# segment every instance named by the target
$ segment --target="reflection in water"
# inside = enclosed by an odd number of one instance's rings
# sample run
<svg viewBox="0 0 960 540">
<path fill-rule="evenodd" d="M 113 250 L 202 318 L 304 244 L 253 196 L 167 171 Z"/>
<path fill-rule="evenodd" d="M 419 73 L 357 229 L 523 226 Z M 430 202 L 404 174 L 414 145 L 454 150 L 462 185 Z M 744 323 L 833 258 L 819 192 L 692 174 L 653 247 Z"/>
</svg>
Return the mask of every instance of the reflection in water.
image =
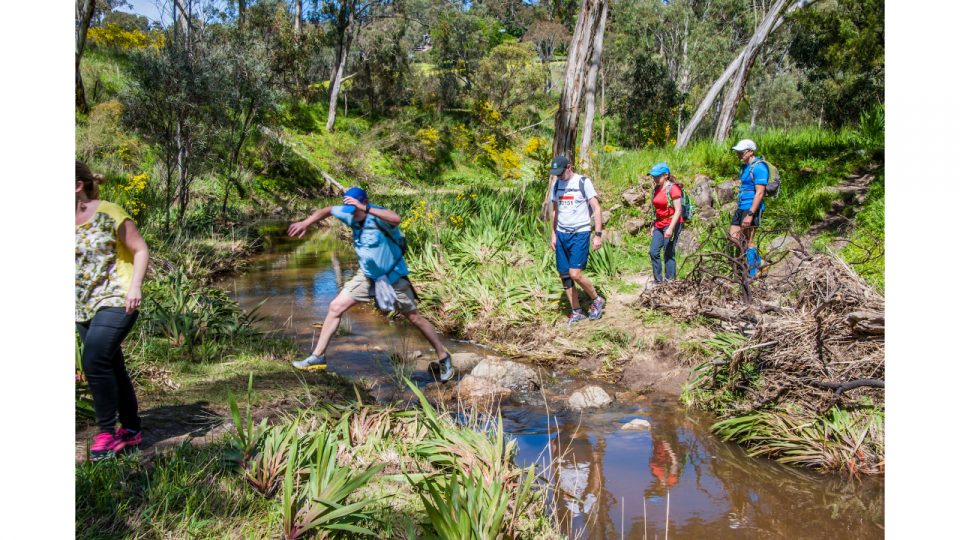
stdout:
<svg viewBox="0 0 960 540">
<path fill-rule="evenodd" d="M 767 461 L 747 457 L 741 448 L 718 441 L 708 434 L 709 419 L 679 409 L 674 398 L 667 396 L 642 406 L 626 406 L 583 415 L 568 413 L 557 416 L 551 430 L 538 416 L 544 412 L 517 408 L 505 411 L 505 428 L 510 428 L 518 440 L 521 463 L 541 462 L 545 444 L 552 455 L 562 456 L 552 474 L 558 488 L 553 501 L 562 520 L 562 526 L 571 538 L 595 539 L 620 538 L 643 539 L 666 538 L 774 538 L 883 538 L 883 484 L 879 481 L 850 481 L 837 477 L 808 474 Z M 621 431 L 619 427 L 635 418 L 644 418 L 651 422 L 650 431 Z"/>
<path fill-rule="evenodd" d="M 634 540 L 664 538 L 713 540 L 766 538 L 829 539 L 883 538 L 883 481 L 848 481 L 838 477 L 814 475 L 747 456 L 739 447 L 721 442 L 709 434 L 710 418 L 681 409 L 674 397 L 652 398 L 639 404 L 619 404 L 587 414 L 565 412 L 548 420 L 543 402 L 530 396 L 519 396 L 533 405 L 504 405 L 504 429 L 517 439 L 521 464 L 539 463 L 543 468 L 553 456 L 562 456 L 542 472 L 557 482 L 551 501 L 571 538 L 596 539 L 629 538 Z M 268 254 L 257 268 L 224 284 L 246 309 L 268 298 L 261 311 L 269 328 L 280 328 L 305 349 L 311 347 L 312 323 L 322 319 L 339 286 L 357 270 L 350 253 L 337 253 L 321 242 L 278 242 L 279 254 Z M 352 335 L 336 338 L 331 347 L 331 368 L 346 377 L 388 380 L 386 355 L 395 344 L 406 340 L 412 348 L 429 347 L 413 328 L 403 323 L 383 324 L 383 316 L 366 307 L 352 311 Z M 621 431 L 620 426 L 636 417 L 650 421 L 651 430 Z M 547 399 L 553 411 L 567 393 L 563 383 L 544 389 L 557 397 Z M 448 340 L 450 351 L 479 350 Z M 433 380 L 413 373 L 414 380 Z"/>
</svg>

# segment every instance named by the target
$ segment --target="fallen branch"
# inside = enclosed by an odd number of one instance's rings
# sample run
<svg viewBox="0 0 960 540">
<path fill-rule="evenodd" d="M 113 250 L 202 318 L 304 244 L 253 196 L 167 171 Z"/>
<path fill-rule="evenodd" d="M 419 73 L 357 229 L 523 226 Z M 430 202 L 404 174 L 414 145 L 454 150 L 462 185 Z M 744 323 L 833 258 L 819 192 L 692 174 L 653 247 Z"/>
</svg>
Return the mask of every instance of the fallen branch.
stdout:
<svg viewBox="0 0 960 540">
<path fill-rule="evenodd" d="M 832 390 L 838 396 L 847 391 L 857 388 L 862 387 L 885 388 L 884 380 L 880 379 L 858 379 L 842 383 L 837 382 L 812 381 L 808 384 L 815 387 Z"/>
<path fill-rule="evenodd" d="M 276 141 L 280 145 L 290 150 L 320 174 L 323 179 L 330 185 L 336 188 L 341 195 L 345 190 L 343 186 L 320 168 L 307 156 L 301 152 L 291 144 L 283 139 L 281 135 L 262 125 L 259 130 L 264 134 Z"/>
</svg>

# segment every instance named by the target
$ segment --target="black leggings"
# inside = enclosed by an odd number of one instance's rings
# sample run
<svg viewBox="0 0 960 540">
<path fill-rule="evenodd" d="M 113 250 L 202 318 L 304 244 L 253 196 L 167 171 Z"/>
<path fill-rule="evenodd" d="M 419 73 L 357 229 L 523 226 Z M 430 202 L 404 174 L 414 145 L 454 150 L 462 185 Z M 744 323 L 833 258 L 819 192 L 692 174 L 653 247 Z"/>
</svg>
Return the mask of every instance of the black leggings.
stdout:
<svg viewBox="0 0 960 540">
<path fill-rule="evenodd" d="M 96 421 L 102 432 L 113 432 L 119 415 L 119 421 L 125 428 L 136 431 L 141 430 L 141 420 L 138 414 L 137 402 L 132 383 L 125 367 L 121 344 L 138 317 L 138 312 L 128 315 L 122 307 L 110 307 L 99 309 L 91 320 L 84 322 L 77 322 L 76 327 L 83 345 L 82 366 L 93 398 Z"/>
</svg>

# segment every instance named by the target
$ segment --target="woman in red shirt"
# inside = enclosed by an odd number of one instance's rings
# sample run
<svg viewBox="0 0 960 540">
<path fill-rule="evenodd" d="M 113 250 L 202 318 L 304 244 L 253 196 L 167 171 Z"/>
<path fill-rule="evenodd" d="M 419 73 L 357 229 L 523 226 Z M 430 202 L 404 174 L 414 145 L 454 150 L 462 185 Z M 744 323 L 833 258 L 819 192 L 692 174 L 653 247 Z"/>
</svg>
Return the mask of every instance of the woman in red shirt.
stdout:
<svg viewBox="0 0 960 540">
<path fill-rule="evenodd" d="M 665 279 L 670 280 L 676 279 L 675 247 L 682 229 L 682 191 L 671 174 L 668 166 L 664 161 L 654 165 L 649 174 L 654 178 L 654 194 L 652 199 L 655 215 L 655 220 L 652 229 L 652 237 L 650 253 L 655 282 L 660 283 Z M 661 250 L 663 254 L 663 262 L 666 268 L 664 277 L 661 261 Z"/>
</svg>

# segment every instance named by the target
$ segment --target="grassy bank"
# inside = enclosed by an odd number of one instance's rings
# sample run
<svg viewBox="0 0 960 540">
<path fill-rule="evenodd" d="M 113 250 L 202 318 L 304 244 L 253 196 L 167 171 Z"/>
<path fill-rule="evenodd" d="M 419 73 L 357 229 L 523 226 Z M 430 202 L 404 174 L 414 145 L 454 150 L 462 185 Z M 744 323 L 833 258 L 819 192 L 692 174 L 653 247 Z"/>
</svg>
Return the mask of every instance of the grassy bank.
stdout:
<svg viewBox="0 0 960 540">
<path fill-rule="evenodd" d="M 76 472 L 76 528 L 81 538 L 128 537 L 164 538 L 169 537 L 349 537 L 368 536 L 398 538 L 560 538 L 547 514 L 542 488 L 532 468 L 521 469 L 514 464 L 515 443 L 506 441 L 502 432 L 476 420 L 468 425 L 455 424 L 448 415 L 435 411 L 421 394 L 421 409 L 401 410 L 345 402 L 304 405 L 294 413 L 256 422 L 248 409 L 231 397 L 234 427 L 216 443 L 198 447 L 185 444 L 143 462 L 136 453 L 114 460 L 79 465 Z"/>
</svg>

